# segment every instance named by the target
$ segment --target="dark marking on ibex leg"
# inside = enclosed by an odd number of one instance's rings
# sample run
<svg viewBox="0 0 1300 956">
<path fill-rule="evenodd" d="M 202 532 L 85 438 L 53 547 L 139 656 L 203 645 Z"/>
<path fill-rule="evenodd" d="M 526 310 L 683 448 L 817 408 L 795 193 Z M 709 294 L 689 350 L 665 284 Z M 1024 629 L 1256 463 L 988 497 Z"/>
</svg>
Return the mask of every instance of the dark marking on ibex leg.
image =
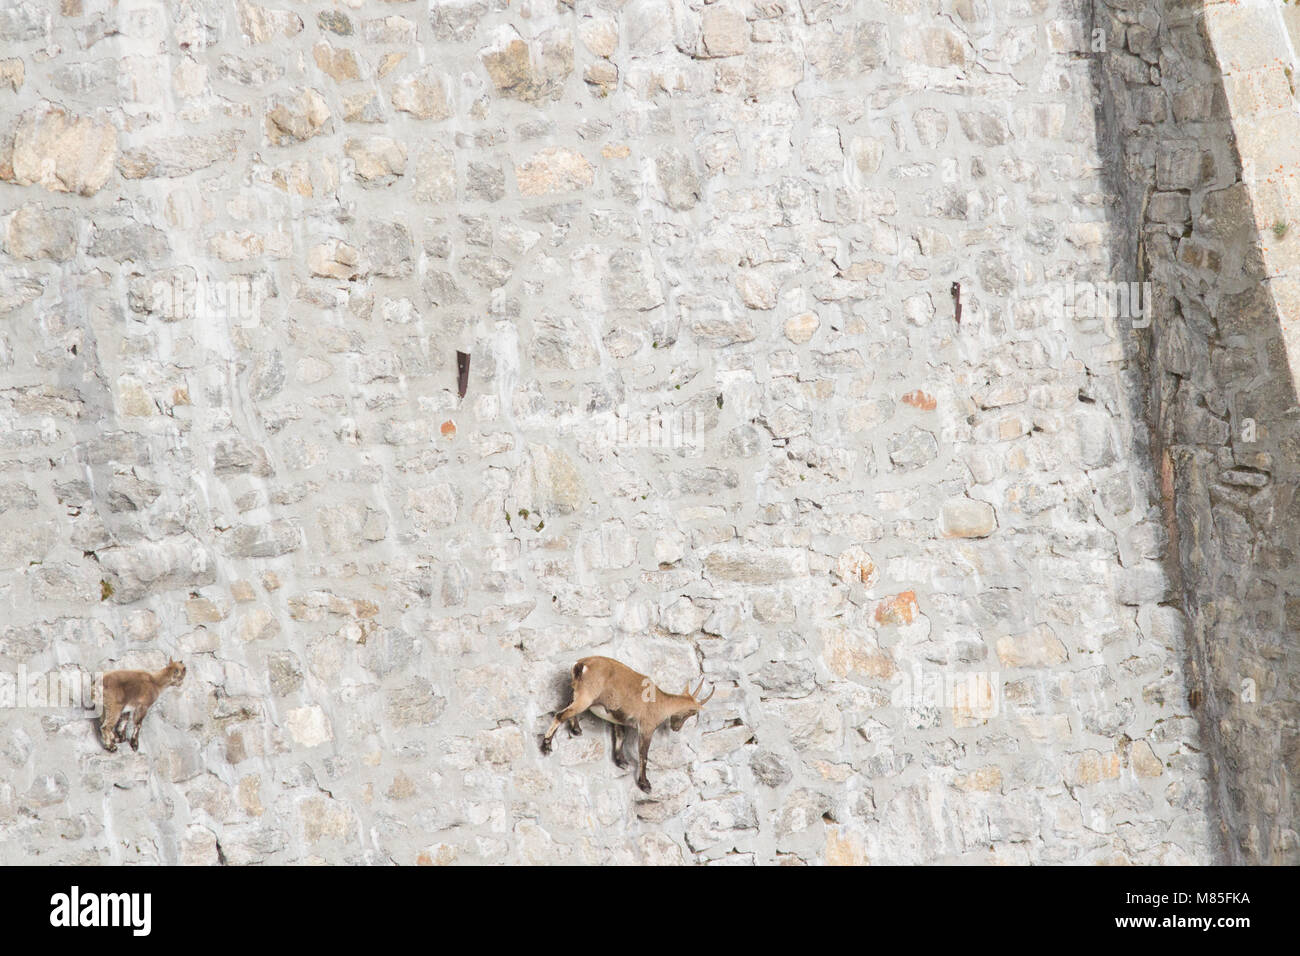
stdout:
<svg viewBox="0 0 1300 956">
<path fill-rule="evenodd" d="M 542 753 L 549 754 L 552 750 L 552 740 L 556 731 L 563 722 L 560 717 L 559 712 L 553 716 L 552 722 L 548 729 L 542 737 L 541 748 Z"/>
<path fill-rule="evenodd" d="M 144 708 L 137 714 L 132 714 L 132 733 L 129 742 L 132 750 L 138 752 L 140 731 L 144 718 L 148 711 L 148 708 Z"/>
<path fill-rule="evenodd" d="M 623 752 L 626 732 L 626 728 L 618 724 L 611 724 L 611 730 L 613 741 L 613 758 L 616 765 L 622 769 L 626 769 L 628 765 Z"/>
<path fill-rule="evenodd" d="M 125 738 L 127 727 L 134 722 L 134 717 L 130 711 L 124 711 L 118 718 L 113 727 L 113 734 L 118 740 Z"/>
<path fill-rule="evenodd" d="M 650 731 L 639 731 L 639 770 L 637 784 L 640 789 L 648 794 L 652 791 L 646 775 L 646 765 L 650 743 L 654 733 L 653 728 Z"/>
</svg>

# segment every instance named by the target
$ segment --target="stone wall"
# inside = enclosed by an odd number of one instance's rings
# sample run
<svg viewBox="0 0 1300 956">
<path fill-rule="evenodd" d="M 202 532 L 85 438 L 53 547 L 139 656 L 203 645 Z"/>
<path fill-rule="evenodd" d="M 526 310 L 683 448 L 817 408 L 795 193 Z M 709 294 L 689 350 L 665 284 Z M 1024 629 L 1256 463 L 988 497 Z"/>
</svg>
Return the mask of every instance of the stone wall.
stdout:
<svg viewBox="0 0 1300 956">
<path fill-rule="evenodd" d="M 1300 666 L 1294 639 L 1300 620 L 1296 551 L 1300 541 L 1300 426 L 1293 383 L 1296 281 L 1300 203 L 1292 199 L 1299 122 L 1291 82 L 1295 61 L 1276 4 L 1164 3 L 1099 5 L 1111 37 L 1125 36 L 1125 46 L 1106 60 L 1107 99 L 1121 163 L 1116 235 L 1137 237 L 1131 274 L 1150 278 L 1156 291 L 1150 334 L 1136 338 L 1149 374 L 1150 418 L 1181 590 L 1191 625 L 1189 680 L 1212 762 L 1215 818 L 1229 863 L 1300 863 L 1296 822 L 1300 817 Z"/>
<path fill-rule="evenodd" d="M 0 8 L 0 239 L 0 661 L 6 673 L 71 674 L 184 660 L 190 673 L 148 716 L 139 753 L 102 751 L 87 710 L 12 706 L 0 727 L 0 859 L 6 862 L 1213 862 L 1221 844 L 1210 760 L 1263 725 L 1210 745 L 1222 707 L 1202 676 L 1214 640 L 1204 615 L 1187 641 L 1171 532 L 1196 569 L 1192 494 L 1208 488 L 1224 558 L 1240 564 L 1255 486 L 1258 462 L 1210 463 L 1242 478 L 1227 485 L 1187 464 L 1227 432 L 1222 397 L 1184 390 L 1228 363 L 1269 358 L 1266 348 L 1181 354 L 1162 299 L 1155 397 L 1171 397 L 1151 448 L 1143 343 L 1123 322 L 1062 308 L 1064 283 L 1131 277 L 1138 220 L 1151 263 L 1168 255 L 1211 184 L 1232 184 L 1230 146 L 1206 126 L 1204 144 L 1171 154 L 1151 115 L 1144 136 L 1118 135 L 1171 91 L 1151 83 L 1166 45 L 1206 70 L 1184 29 L 1070 1 L 584 0 L 239 4 L 6 0 Z M 544 758 L 536 746 L 578 655 L 616 655 L 673 690 L 702 676 L 719 689 L 699 721 L 654 740 L 646 796 L 610 761 L 608 736 L 594 718 Z M 1254 642 L 1224 611 L 1285 607 L 1283 555 L 1260 551 L 1275 591 L 1216 605 L 1215 626 Z M 1194 278 L 1234 244 L 1180 241 Z M 1156 462 L 1174 459 L 1181 525 L 1171 524 Z M 1179 180 L 1139 203 L 1142 169 Z M 473 356 L 465 398 L 456 395 L 456 351 Z M 1097 24 L 1123 31 L 1095 50 Z M 1264 751 L 1235 757 L 1254 774 Z"/>
</svg>

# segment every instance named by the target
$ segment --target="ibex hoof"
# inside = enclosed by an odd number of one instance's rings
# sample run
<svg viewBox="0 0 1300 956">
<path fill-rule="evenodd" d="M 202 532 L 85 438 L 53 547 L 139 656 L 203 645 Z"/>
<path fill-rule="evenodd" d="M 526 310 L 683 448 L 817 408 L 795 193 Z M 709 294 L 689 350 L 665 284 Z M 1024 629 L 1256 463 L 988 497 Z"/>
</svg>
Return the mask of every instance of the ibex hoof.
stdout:
<svg viewBox="0 0 1300 956">
<path fill-rule="evenodd" d="M 131 749 L 136 752 L 138 752 L 139 746 L 138 741 L 133 738 L 130 742 Z"/>
<path fill-rule="evenodd" d="M 550 740 L 543 737 L 540 748 L 543 754 L 549 754 L 552 752 L 552 748 Z"/>
<path fill-rule="evenodd" d="M 116 752 L 117 748 L 117 743 L 112 743 L 110 744 L 105 744 L 106 750 L 111 753 Z"/>
<path fill-rule="evenodd" d="M 651 791 L 651 786 L 645 778 L 642 778 L 637 780 L 637 785 L 643 792 L 650 793 Z"/>
</svg>

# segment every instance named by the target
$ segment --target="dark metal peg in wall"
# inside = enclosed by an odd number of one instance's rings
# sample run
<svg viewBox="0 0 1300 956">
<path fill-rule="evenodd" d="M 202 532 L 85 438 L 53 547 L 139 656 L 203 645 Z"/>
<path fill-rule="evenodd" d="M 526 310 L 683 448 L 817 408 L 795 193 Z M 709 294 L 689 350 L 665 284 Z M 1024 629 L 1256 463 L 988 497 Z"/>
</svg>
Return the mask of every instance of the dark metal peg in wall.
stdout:
<svg viewBox="0 0 1300 956">
<path fill-rule="evenodd" d="M 465 396 L 467 391 L 470 363 L 470 354 L 462 351 L 457 351 L 458 395 L 462 400 Z"/>
</svg>

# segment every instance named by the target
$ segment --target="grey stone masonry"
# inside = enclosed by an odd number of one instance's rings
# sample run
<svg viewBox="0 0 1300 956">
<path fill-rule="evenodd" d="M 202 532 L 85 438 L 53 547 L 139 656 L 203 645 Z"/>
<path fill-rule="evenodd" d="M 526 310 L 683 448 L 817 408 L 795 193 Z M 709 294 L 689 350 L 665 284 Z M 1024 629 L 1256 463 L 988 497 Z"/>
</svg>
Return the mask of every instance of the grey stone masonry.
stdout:
<svg viewBox="0 0 1300 956">
<path fill-rule="evenodd" d="M 1257 282 L 1217 64 L 1195 30 L 1198 5 L 1024 0 L 345 0 L 336 4 L 0 0 L 0 863 L 1206 863 L 1229 859 L 1294 860 L 1295 687 L 1294 475 L 1283 478 L 1295 408 Z M 654 737 L 646 795 L 612 762 L 607 728 L 590 715 L 546 757 L 537 746 L 578 656 L 616 656 L 673 692 L 702 678 L 718 690 L 697 721 Z M 189 672 L 148 714 L 138 750 L 103 751 L 92 709 L 27 693 L 120 667 L 159 668 L 174 656 Z M 1267 427 L 1272 468 L 1234 438 L 1242 414 Z M 1231 709 L 1223 695 L 1253 677 L 1257 710 Z M 467 392 L 457 396 L 457 351 L 471 355 Z M 1128 309 L 1098 308 L 1122 287 Z"/>
</svg>

